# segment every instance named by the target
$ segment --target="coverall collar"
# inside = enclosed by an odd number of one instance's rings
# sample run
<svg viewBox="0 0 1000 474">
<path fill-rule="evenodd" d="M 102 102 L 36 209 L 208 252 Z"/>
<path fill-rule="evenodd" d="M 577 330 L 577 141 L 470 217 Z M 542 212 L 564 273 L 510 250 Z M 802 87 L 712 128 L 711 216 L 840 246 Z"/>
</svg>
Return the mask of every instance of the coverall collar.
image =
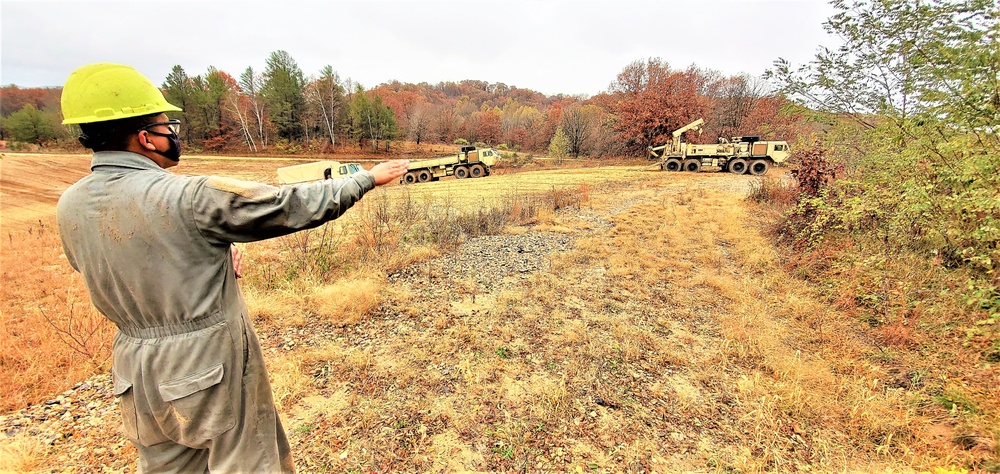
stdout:
<svg viewBox="0 0 1000 474">
<path fill-rule="evenodd" d="M 103 151 L 99 152 L 95 152 L 92 158 L 91 170 L 96 171 L 100 168 L 121 168 L 141 170 L 158 170 L 167 173 L 167 171 L 145 156 L 136 153 L 125 151 Z"/>
</svg>

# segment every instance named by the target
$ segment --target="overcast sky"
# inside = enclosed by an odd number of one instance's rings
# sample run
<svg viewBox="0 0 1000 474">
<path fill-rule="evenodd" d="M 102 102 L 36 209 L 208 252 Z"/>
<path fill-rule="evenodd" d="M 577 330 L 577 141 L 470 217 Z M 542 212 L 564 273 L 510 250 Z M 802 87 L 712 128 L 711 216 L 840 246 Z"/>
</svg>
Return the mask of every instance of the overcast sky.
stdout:
<svg viewBox="0 0 1000 474">
<path fill-rule="evenodd" d="M 820 45 L 833 46 L 836 40 L 825 33 L 821 24 L 835 11 L 823 0 L 496 1 L 492 0 L 440 1 L 207 1 L 173 0 L 87 1 L 0 0 L 0 84 L 26 87 L 61 86 L 71 71 L 90 62 L 116 62 L 132 65 L 160 85 L 173 66 L 180 65 L 191 76 L 204 74 L 211 65 L 236 77 L 249 66 L 261 72 L 271 51 L 286 50 L 307 76 L 315 76 L 324 65 L 368 88 L 394 80 L 412 83 L 472 79 L 536 90 L 545 94 L 592 95 L 605 91 L 621 70 L 631 62 L 657 56 L 678 70 L 692 64 L 731 75 L 740 73 L 761 74 L 780 56 L 798 65 L 811 60 Z"/>
</svg>

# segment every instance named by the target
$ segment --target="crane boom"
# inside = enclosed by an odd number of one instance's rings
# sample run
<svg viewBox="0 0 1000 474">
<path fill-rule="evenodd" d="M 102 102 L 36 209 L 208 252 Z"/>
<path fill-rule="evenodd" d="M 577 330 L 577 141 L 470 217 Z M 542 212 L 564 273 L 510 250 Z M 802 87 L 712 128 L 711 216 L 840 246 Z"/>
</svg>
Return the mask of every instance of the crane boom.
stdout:
<svg viewBox="0 0 1000 474">
<path fill-rule="evenodd" d="M 685 132 L 692 129 L 697 129 L 700 133 L 701 127 L 704 123 L 703 119 L 700 118 L 695 121 L 691 123 L 672 132 L 673 140 L 673 144 L 672 151 L 679 151 L 680 147 L 680 136 Z"/>
</svg>

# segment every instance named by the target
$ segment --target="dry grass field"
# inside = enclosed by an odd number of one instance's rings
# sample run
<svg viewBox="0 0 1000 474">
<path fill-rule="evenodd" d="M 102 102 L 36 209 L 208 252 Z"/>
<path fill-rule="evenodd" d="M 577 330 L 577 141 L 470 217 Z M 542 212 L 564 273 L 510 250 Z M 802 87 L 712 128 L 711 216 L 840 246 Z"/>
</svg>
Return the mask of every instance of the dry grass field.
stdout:
<svg viewBox="0 0 1000 474">
<path fill-rule="evenodd" d="M 289 237 L 245 245 L 244 290 L 268 359 L 275 395 L 301 472 L 465 471 L 684 472 L 957 472 L 945 468 L 996 457 L 981 444 L 961 445 L 945 410 L 924 403 L 918 386 L 899 383 L 881 348 L 845 313 L 820 298 L 817 290 L 784 269 L 781 254 L 759 228 L 757 209 L 744 200 L 753 178 L 726 174 L 649 172 L 640 165 L 498 173 L 488 178 L 379 188 L 337 222 Z M 53 208 L 60 191 L 88 171 L 84 156 L 7 156 L 0 163 L 0 210 L 3 224 L 0 386 L 5 414 L 48 399 L 94 374 L 105 372 L 111 330 L 90 307 L 82 283 L 61 256 Z M 117 435 L 117 413 L 106 394 L 89 399 L 90 415 L 61 421 L 62 437 L 43 439 L 29 428 L 0 439 L 0 471 L 95 472 L 134 470 L 134 450 Z M 222 175 L 273 182 L 274 170 L 290 161 L 185 159 L 177 172 Z M 996 402 L 980 406 L 978 425 L 996 426 Z"/>
</svg>

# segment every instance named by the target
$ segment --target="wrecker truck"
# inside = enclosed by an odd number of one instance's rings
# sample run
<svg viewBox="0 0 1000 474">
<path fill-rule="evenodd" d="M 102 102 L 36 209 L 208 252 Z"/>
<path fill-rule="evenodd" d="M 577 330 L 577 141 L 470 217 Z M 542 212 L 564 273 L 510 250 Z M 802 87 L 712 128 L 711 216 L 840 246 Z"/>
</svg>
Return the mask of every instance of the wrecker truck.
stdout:
<svg viewBox="0 0 1000 474">
<path fill-rule="evenodd" d="M 701 134 L 704 119 L 699 119 L 672 132 L 672 142 L 661 146 L 647 148 L 651 158 L 661 160 L 661 169 L 668 171 L 677 171 L 700 172 L 704 166 L 712 166 L 736 174 L 748 173 L 757 176 L 765 175 L 772 165 L 784 162 L 790 156 L 790 148 L 786 141 L 762 141 L 759 136 L 740 136 L 729 139 L 720 137 L 717 144 L 689 144 L 681 142 L 681 137 L 687 130 L 694 130 Z"/>
<path fill-rule="evenodd" d="M 494 149 L 490 148 L 484 149 L 478 149 L 474 146 L 463 146 L 457 154 L 443 157 L 417 161 L 411 161 L 408 167 L 408 172 L 401 177 L 401 182 L 405 184 L 421 183 L 431 181 L 436 181 L 443 177 L 453 175 L 456 179 L 477 178 L 490 175 L 492 165 L 496 164 L 500 157 L 499 153 Z"/>
</svg>

